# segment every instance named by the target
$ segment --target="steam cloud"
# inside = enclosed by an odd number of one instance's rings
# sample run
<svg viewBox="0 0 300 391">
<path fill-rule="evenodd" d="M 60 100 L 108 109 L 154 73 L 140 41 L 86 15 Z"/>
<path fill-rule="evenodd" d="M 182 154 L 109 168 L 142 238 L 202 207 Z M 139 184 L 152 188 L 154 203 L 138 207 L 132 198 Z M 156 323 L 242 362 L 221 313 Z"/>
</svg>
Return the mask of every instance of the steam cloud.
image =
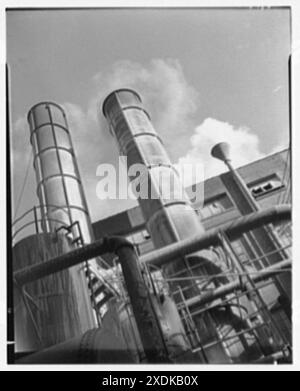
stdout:
<svg viewBox="0 0 300 391">
<path fill-rule="evenodd" d="M 147 66 L 129 61 L 120 61 L 114 64 L 108 72 L 100 72 L 91 79 L 91 98 L 85 108 L 70 102 L 62 102 L 67 115 L 75 149 L 78 159 L 86 194 L 92 215 L 93 220 L 105 217 L 134 205 L 135 201 L 99 201 L 96 196 L 96 187 L 98 179 L 96 175 L 96 169 L 99 164 L 104 163 L 116 164 L 118 157 L 116 144 L 109 132 L 101 111 L 101 106 L 104 99 L 112 90 L 124 87 L 132 88 L 139 92 L 157 130 L 161 136 L 171 156 L 181 156 L 175 162 L 178 168 L 185 163 L 202 163 L 206 178 L 221 173 L 223 164 L 210 156 L 210 149 L 216 143 L 223 141 L 229 142 L 232 147 L 232 156 L 235 166 L 242 165 L 263 156 L 259 149 L 259 137 L 244 127 L 235 128 L 230 124 L 211 118 L 206 119 L 196 127 L 197 121 L 195 117 L 197 109 L 201 109 L 199 93 L 185 80 L 184 73 L 178 61 L 170 59 L 154 59 Z M 15 122 L 13 128 L 13 151 L 14 183 L 19 184 L 24 176 L 25 168 L 23 162 L 25 152 L 24 147 L 30 148 L 28 140 L 28 126 L 25 115 Z M 190 185 L 191 178 L 186 178 L 185 185 Z"/>
<path fill-rule="evenodd" d="M 250 130 L 244 127 L 234 128 L 231 124 L 211 118 L 206 118 L 201 125 L 197 126 L 193 134 L 190 138 L 190 148 L 187 153 L 178 160 L 178 165 L 189 163 L 198 163 L 202 161 L 204 177 L 207 178 L 220 174 L 226 170 L 224 164 L 210 155 L 210 151 L 214 145 L 220 142 L 228 142 L 231 147 L 231 156 L 234 166 L 240 166 L 263 157 L 263 155 L 259 149 L 259 140 L 258 136 L 250 132 Z M 186 185 L 191 185 L 191 183 L 186 183 Z"/>
</svg>

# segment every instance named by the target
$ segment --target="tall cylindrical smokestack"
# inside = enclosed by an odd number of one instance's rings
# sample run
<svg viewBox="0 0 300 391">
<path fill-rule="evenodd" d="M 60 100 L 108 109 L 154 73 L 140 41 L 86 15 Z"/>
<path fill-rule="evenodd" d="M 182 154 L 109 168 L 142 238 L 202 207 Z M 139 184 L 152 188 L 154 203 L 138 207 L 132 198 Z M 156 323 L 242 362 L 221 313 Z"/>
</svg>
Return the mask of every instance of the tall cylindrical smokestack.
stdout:
<svg viewBox="0 0 300 391">
<path fill-rule="evenodd" d="M 111 93 L 105 100 L 103 104 L 103 112 L 109 124 L 111 130 L 117 140 L 121 154 L 127 156 L 127 163 L 130 177 L 130 167 L 134 164 L 142 164 L 147 168 L 142 175 L 141 185 L 148 183 L 151 194 L 149 198 L 140 196 L 138 200 L 150 234 L 155 247 L 159 248 L 180 240 L 185 239 L 197 233 L 205 231 L 185 192 L 177 172 L 173 167 L 166 151 L 159 136 L 156 132 L 151 123 L 149 115 L 142 106 L 141 98 L 135 91 L 128 89 L 121 89 Z M 220 273 L 221 269 L 214 263 L 215 259 L 211 251 L 203 250 L 192 255 L 175 259 L 164 267 L 165 276 L 170 278 L 175 275 L 179 277 L 190 277 L 194 272 L 197 276 Z M 195 278 L 191 279 L 185 279 L 170 286 L 172 290 L 176 290 L 180 284 L 185 298 L 199 295 L 200 291 Z M 198 327 L 201 327 L 203 341 L 210 341 L 218 333 L 217 326 L 209 318 L 204 316 L 204 319 L 198 319 Z M 224 350 L 221 346 L 214 346 L 212 356 L 218 356 L 221 362 L 229 362 Z M 163 186 L 167 181 L 171 186 Z M 190 270 L 193 265 L 194 271 Z"/>
<path fill-rule="evenodd" d="M 121 89 L 110 94 L 103 103 L 103 112 L 118 143 L 121 155 L 127 156 L 128 168 L 134 164 L 142 164 L 147 167 L 147 171 L 142 179 L 143 183 L 148 182 L 152 198 L 139 198 L 139 202 L 149 231 L 155 247 L 159 248 L 193 235 L 197 232 L 205 232 L 196 213 L 192 207 L 189 199 L 184 190 L 178 175 L 171 162 L 160 138 L 151 124 L 149 115 L 142 106 L 141 98 L 137 93 L 129 89 Z M 175 274 L 180 270 L 187 271 L 187 267 L 184 259 L 180 259 L 169 264 L 166 269 L 167 275 Z M 166 186 L 164 180 L 171 183 L 170 187 Z"/>
<path fill-rule="evenodd" d="M 52 232 L 63 225 L 68 226 L 77 221 L 80 221 L 81 234 L 85 243 L 91 242 L 93 237 L 90 219 L 71 139 L 65 114 L 62 108 L 56 104 L 51 102 L 42 102 L 32 107 L 28 114 L 28 120 L 31 134 L 30 139 L 34 153 L 34 166 L 36 174 L 37 184 L 37 193 L 42 209 L 44 224 L 44 230 Z"/>
<path fill-rule="evenodd" d="M 65 114 L 62 108 L 56 104 L 51 102 L 42 102 L 32 107 L 28 114 L 28 120 L 30 128 L 30 140 L 33 148 L 34 158 L 34 166 L 36 174 L 37 186 L 37 194 L 39 199 L 42 212 L 42 227 L 44 232 L 55 232 L 62 227 L 71 227 L 70 235 L 74 242 L 79 239 L 79 243 L 90 243 L 93 239 L 93 235 L 90 218 L 86 202 L 75 156 Z M 82 289 L 82 299 L 85 303 L 84 307 L 85 309 L 83 316 L 88 317 L 91 327 L 95 326 L 95 317 L 93 316 L 91 303 L 88 290 L 86 277 L 82 266 L 77 266 L 77 273 Z"/>
</svg>

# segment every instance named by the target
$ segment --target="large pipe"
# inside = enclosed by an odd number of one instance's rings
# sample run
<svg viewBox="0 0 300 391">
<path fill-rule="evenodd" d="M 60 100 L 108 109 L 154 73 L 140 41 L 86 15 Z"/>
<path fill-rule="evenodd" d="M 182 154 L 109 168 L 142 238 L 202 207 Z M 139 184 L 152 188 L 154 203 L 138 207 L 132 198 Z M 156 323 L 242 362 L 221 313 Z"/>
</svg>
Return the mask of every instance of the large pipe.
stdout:
<svg viewBox="0 0 300 391">
<path fill-rule="evenodd" d="M 290 205 L 280 205 L 242 217 L 231 223 L 227 223 L 220 227 L 209 231 L 204 235 L 194 235 L 193 237 L 152 252 L 141 257 L 139 261 L 160 266 L 176 257 L 185 255 L 200 250 L 209 246 L 218 244 L 220 243 L 219 234 L 224 231 L 228 236 L 237 236 L 247 231 L 268 223 L 283 221 L 291 219 L 291 209 Z M 116 252 L 115 240 L 113 236 L 112 238 L 103 238 L 77 249 L 45 262 L 34 265 L 14 272 L 14 279 L 19 285 L 23 285 L 35 280 L 65 269 L 72 266 L 108 252 Z M 128 242 L 123 238 L 119 238 L 120 242 L 123 241 Z"/>
<path fill-rule="evenodd" d="M 227 142 L 222 142 L 217 144 L 213 147 L 211 151 L 211 155 L 215 158 L 220 160 L 224 162 L 224 163 L 228 168 L 243 197 L 243 200 L 251 212 L 257 211 L 259 210 L 259 206 L 251 194 L 249 190 L 238 171 L 234 168 L 231 162 L 230 153 L 230 146 Z"/>
<path fill-rule="evenodd" d="M 240 236 L 247 231 L 254 229 L 266 224 L 284 221 L 291 219 L 291 205 L 279 205 L 281 206 L 276 206 L 238 218 L 232 222 L 227 223 L 217 228 L 209 230 L 203 235 L 199 234 L 195 235 L 188 239 L 183 240 L 179 243 L 173 244 L 149 253 L 140 258 L 141 262 L 148 263 L 160 267 L 175 257 L 182 256 L 188 253 L 192 253 L 207 247 L 221 244 L 219 236 L 220 233 L 225 232 L 230 239 L 234 239 Z"/>
<path fill-rule="evenodd" d="M 163 333 L 155 310 L 153 306 L 151 298 L 142 276 L 138 258 L 135 251 L 134 246 L 122 245 L 117 250 L 123 273 L 124 278 L 131 304 L 145 353 L 149 363 L 163 363 L 170 362 L 167 347 L 165 343 Z"/>
<path fill-rule="evenodd" d="M 113 364 L 117 363 L 122 364 L 130 364 L 134 363 L 130 354 L 126 349 L 122 340 L 114 331 L 112 326 L 111 330 L 99 328 L 89 330 L 82 335 L 71 339 L 64 342 L 25 356 L 16 360 L 14 364 L 98 364 Z"/>
<path fill-rule="evenodd" d="M 104 238 L 98 241 L 77 249 L 42 264 L 32 266 L 31 268 L 15 272 L 14 277 L 17 284 L 21 285 L 72 266 L 100 255 L 110 252 L 115 253 L 119 257 L 127 289 L 131 302 L 135 318 L 147 360 L 152 363 L 159 362 L 169 362 L 168 354 L 164 339 L 148 290 L 141 274 L 137 256 L 134 247 L 131 242 L 121 237 L 111 237 L 109 238 Z"/>
</svg>

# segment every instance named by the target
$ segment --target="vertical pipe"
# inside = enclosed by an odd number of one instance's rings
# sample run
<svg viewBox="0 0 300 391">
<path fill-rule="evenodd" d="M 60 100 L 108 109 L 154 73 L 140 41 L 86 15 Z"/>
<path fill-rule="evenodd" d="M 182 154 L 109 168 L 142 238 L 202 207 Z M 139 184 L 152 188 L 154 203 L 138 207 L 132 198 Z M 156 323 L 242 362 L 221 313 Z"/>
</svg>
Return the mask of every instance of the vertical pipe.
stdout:
<svg viewBox="0 0 300 391">
<path fill-rule="evenodd" d="M 143 279 L 140 269 L 139 261 L 134 249 L 134 248 L 127 245 L 118 248 L 116 251 L 119 257 L 125 282 L 135 318 L 147 360 L 150 363 L 163 363 L 170 362 L 162 331 L 152 304 L 149 292 Z"/>
</svg>

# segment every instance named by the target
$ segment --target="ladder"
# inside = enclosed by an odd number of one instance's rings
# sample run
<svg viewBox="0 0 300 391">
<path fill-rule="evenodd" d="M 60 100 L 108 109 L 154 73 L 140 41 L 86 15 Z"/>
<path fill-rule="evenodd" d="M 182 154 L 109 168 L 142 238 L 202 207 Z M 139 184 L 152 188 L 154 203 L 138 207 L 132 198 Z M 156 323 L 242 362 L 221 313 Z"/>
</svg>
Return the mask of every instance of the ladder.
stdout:
<svg viewBox="0 0 300 391">
<path fill-rule="evenodd" d="M 96 314 L 98 325 L 100 325 L 104 314 L 108 308 L 105 305 L 110 299 L 119 295 L 115 289 L 101 274 L 97 266 L 96 260 L 89 260 L 91 261 L 86 261 L 83 268 L 88 284 L 92 306 Z M 79 248 L 85 244 L 83 239 L 79 221 L 76 221 L 68 226 L 60 226 L 56 231 L 57 234 L 60 230 L 66 230 L 66 236 L 70 238 L 71 235 L 71 243 Z"/>
</svg>

